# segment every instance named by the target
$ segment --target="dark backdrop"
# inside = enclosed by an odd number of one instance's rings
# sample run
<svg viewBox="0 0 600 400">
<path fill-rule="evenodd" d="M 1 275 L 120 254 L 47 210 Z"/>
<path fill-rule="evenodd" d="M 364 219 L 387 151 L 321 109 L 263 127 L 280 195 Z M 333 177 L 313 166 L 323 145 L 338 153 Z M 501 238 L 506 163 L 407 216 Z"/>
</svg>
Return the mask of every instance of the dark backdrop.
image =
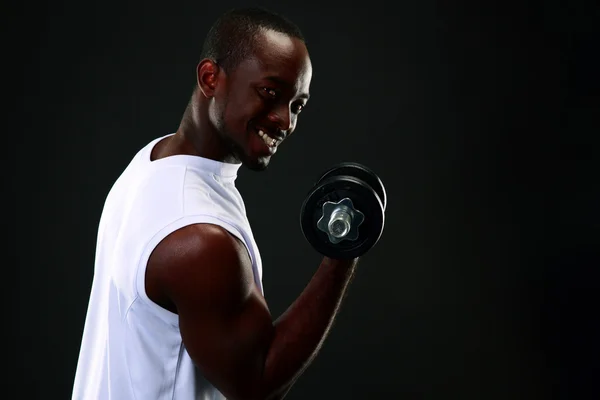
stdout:
<svg viewBox="0 0 600 400">
<path fill-rule="evenodd" d="M 598 109 L 598 43 L 593 35 L 599 10 L 592 2 L 479 2 L 336 3 L 258 2 L 295 20 L 306 34 L 314 66 L 311 102 L 301 116 L 298 130 L 274 158 L 268 171 L 260 174 L 241 169 L 238 181 L 263 257 L 266 298 L 277 317 L 301 291 L 315 270 L 319 257 L 304 240 L 299 227 L 299 208 L 307 191 L 324 168 L 343 160 L 361 161 L 379 173 L 388 190 L 386 230 L 379 243 L 364 258 L 338 320 L 319 357 L 291 391 L 289 399 L 585 399 L 598 396 L 598 316 L 595 305 L 598 288 Z M 15 55 L 3 62 L 15 71 L 4 75 L 5 87 L 15 87 L 16 123 L 6 130 L 5 158 L 13 185 L 15 235 L 6 269 L 7 304 L 15 317 L 7 322 L 9 353 L 17 357 L 8 365 L 19 399 L 69 399 L 91 282 L 97 224 L 107 191 L 137 150 L 153 138 L 175 131 L 191 92 L 202 39 L 213 20 L 228 7 L 251 3 L 223 1 L 213 3 L 187 1 L 159 2 L 65 2 L 25 3 L 5 14 L 14 31 L 3 30 Z"/>
</svg>

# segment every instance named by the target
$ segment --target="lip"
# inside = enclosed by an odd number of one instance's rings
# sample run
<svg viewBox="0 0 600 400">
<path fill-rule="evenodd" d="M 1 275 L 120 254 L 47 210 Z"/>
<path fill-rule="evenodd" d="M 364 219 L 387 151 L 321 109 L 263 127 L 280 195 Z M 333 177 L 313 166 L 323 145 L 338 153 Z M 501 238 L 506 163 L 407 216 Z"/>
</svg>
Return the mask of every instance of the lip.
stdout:
<svg viewBox="0 0 600 400">
<path fill-rule="evenodd" d="M 285 138 L 285 135 L 280 134 L 276 134 L 271 130 L 267 129 L 263 127 L 257 126 L 256 129 L 257 131 L 261 130 L 271 138 L 276 140 L 278 142 L 277 144 L 281 143 Z"/>
<path fill-rule="evenodd" d="M 259 137 L 258 132 L 260 130 L 264 131 L 262 132 L 268 132 L 262 128 L 256 127 L 254 132 L 257 136 L 258 139 L 261 144 L 261 149 L 260 153 L 265 156 L 267 155 L 270 156 L 274 155 L 276 153 L 278 145 L 282 142 L 281 141 L 275 138 L 276 142 L 274 146 L 269 146 Z M 273 139 L 274 138 L 267 133 L 266 133 L 269 137 Z"/>
</svg>

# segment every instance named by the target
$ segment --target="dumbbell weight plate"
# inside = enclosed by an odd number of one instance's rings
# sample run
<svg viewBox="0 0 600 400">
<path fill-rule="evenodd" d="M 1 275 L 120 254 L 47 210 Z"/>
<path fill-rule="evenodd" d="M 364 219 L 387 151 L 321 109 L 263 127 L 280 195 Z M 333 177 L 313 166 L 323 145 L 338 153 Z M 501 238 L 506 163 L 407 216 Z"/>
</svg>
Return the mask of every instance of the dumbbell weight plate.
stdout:
<svg viewBox="0 0 600 400">
<path fill-rule="evenodd" d="M 384 209 L 379 197 L 369 184 L 353 176 L 337 175 L 321 181 L 311 190 L 302 205 L 300 214 L 302 232 L 309 243 L 320 253 L 326 256 L 337 259 L 351 259 L 362 255 L 377 243 L 383 231 L 384 223 Z M 364 216 L 364 220 L 358 228 L 359 237 L 354 241 L 344 240 L 336 244 L 331 243 L 327 234 L 318 229 L 317 224 L 323 213 L 323 206 L 325 202 L 338 202 L 345 198 L 351 199 L 355 209 L 361 212 Z"/>
<path fill-rule="evenodd" d="M 385 212 L 387 201 L 387 195 L 382 181 L 379 176 L 370 169 L 362 164 L 354 162 L 343 162 L 333 166 L 322 175 L 317 182 L 316 186 L 325 179 L 335 176 L 342 175 L 346 175 L 353 176 L 364 181 L 373 188 L 380 198 Z"/>
</svg>

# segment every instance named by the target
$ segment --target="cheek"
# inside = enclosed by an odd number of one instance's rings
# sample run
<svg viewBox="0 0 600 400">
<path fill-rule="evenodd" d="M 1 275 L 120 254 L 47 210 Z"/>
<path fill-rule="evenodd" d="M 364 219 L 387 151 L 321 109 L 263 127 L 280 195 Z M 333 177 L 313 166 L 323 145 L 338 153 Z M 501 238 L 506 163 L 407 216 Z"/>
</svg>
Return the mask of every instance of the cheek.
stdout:
<svg viewBox="0 0 600 400">
<path fill-rule="evenodd" d="M 262 101 L 258 96 L 247 95 L 245 96 L 238 96 L 229 100 L 232 100 L 228 103 L 226 113 L 231 124 L 236 126 L 237 129 L 246 128 L 247 124 L 254 120 L 262 118 L 262 114 L 265 110 Z"/>
</svg>

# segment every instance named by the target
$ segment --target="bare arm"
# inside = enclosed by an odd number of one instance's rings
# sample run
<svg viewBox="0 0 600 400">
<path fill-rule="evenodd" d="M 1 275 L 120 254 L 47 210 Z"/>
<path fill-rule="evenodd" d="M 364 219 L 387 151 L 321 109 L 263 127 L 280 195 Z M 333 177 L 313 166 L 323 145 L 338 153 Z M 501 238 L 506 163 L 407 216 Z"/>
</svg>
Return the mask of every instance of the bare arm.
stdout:
<svg viewBox="0 0 600 400">
<path fill-rule="evenodd" d="M 268 388 L 276 389 L 276 392 L 287 391 L 290 383 L 294 382 L 311 362 L 316 355 L 328 334 L 345 294 L 347 288 L 353 276 L 357 261 L 342 261 L 324 258 L 315 274 L 305 289 L 296 300 L 275 322 L 275 334 L 267 355 L 263 379 Z"/>
<path fill-rule="evenodd" d="M 190 356 L 201 371 L 229 400 L 256 400 L 282 398 L 315 356 L 327 335 L 355 269 L 357 260 L 341 261 L 324 258 L 307 287 L 285 313 L 274 322 L 263 297 L 254 282 L 251 263 L 245 246 L 220 227 L 203 224 L 184 228 L 172 234 L 159 244 L 151 257 L 147 271 L 147 286 L 156 294 L 154 298 L 172 303 L 178 314 L 183 341 Z"/>
</svg>

